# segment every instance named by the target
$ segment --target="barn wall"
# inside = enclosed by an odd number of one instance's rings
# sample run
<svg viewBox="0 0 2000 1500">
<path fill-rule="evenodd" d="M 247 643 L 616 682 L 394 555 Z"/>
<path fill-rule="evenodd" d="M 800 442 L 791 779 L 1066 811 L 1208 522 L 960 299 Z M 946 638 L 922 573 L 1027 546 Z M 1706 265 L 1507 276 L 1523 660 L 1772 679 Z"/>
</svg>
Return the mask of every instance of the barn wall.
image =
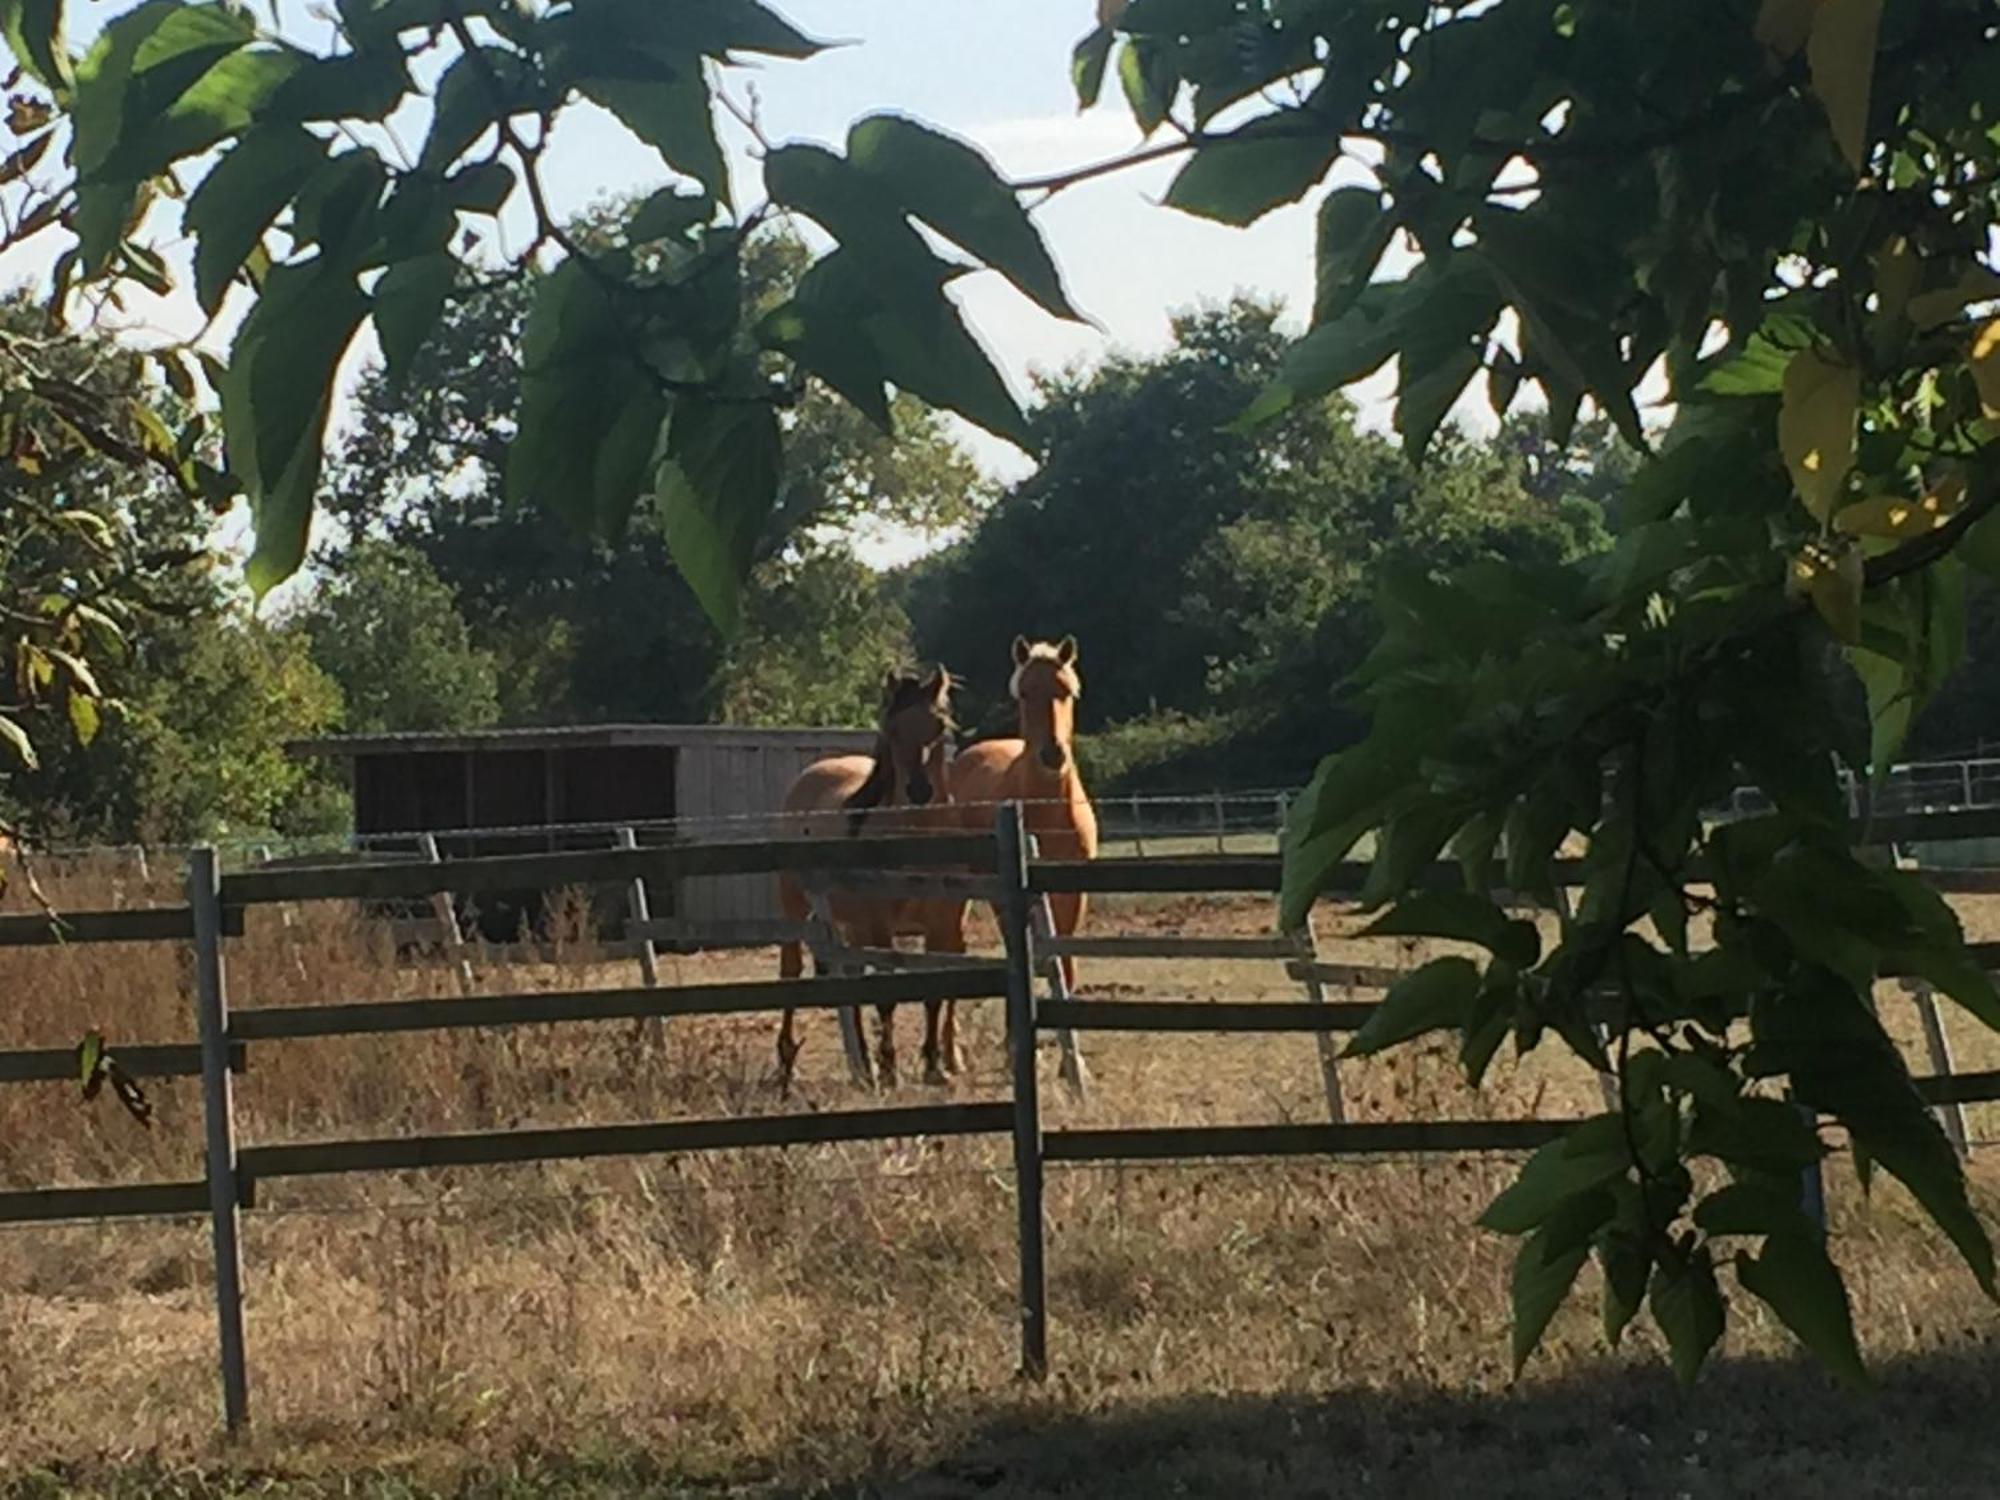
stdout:
<svg viewBox="0 0 2000 1500">
<path fill-rule="evenodd" d="M 680 752 L 677 786 L 679 815 L 689 836 L 755 839 L 780 835 L 784 831 L 777 818 L 787 788 L 803 768 L 826 755 L 853 753 L 867 738 L 834 734 L 823 743 L 790 739 L 686 746 Z M 676 915 L 692 922 L 780 917 L 775 875 L 694 878 L 681 882 Z"/>
</svg>

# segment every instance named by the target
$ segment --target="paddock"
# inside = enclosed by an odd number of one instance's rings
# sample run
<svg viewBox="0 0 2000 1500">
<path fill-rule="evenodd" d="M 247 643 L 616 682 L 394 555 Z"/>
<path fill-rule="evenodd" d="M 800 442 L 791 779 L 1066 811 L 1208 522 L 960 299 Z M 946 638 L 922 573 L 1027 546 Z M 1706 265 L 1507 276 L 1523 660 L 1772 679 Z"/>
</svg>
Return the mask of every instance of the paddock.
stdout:
<svg viewBox="0 0 2000 1500">
<path fill-rule="evenodd" d="M 772 846 L 723 845 L 321 870 L 246 871 L 223 877 L 207 919 L 156 880 L 145 909 L 83 917 L 85 887 L 50 878 L 50 897 L 79 914 L 58 946 L 36 913 L 6 919 L 4 964 L 53 1000 L 128 981 L 106 1039 L 155 1096 L 156 1129 L 136 1129 L 107 1095 L 76 1112 L 73 1004 L 8 1017 L 0 1108 L 9 1111 L 0 1255 L 89 1238 L 96 1260 L 58 1280 L 18 1259 L 5 1325 L 18 1433 L 62 1432 L 65 1394 L 88 1392 L 93 1422 L 157 1387 L 156 1348 L 184 1372 L 161 1429 L 190 1439 L 216 1422 L 216 1331 L 215 1223 L 234 1224 L 246 1373 L 257 1421 L 287 1425 L 369 1408 L 371 1384 L 335 1391 L 342 1370 L 388 1379 L 399 1407 L 459 1422 L 453 1390 L 485 1359 L 547 1359 L 518 1345 L 523 1328 L 545 1328 L 557 1357 L 609 1313 L 562 1309 L 583 1283 L 618 1319 L 663 1318 L 685 1363 L 737 1349 L 721 1268 L 785 1257 L 791 1305 L 817 1277 L 831 1288 L 811 1320 L 849 1380 L 874 1357 L 922 1362 L 941 1339 L 981 1387 L 1045 1357 L 1057 1378 L 1103 1387 L 1108 1361 L 1156 1371 L 1170 1346 L 1190 1382 L 1215 1379 L 1259 1285 L 1282 1307 L 1324 1306 L 1323 1335 L 1256 1326 L 1279 1362 L 1364 1359 L 1339 1328 L 1354 1319 L 1421 1351 L 1428 1334 L 1324 1280 L 1337 1272 L 1406 1308 L 1410 1290 L 1459 1321 L 1474 1364 L 1502 1348 L 1505 1252 L 1468 1226 L 1515 1153 L 1598 1106 L 1589 1072 L 1536 1054 L 1471 1096 L 1454 1082 L 1448 1048 L 1340 1066 L 1342 1121 L 1331 1120 L 1318 1037 L 1357 1025 L 1378 976 L 1426 956 L 1395 940 L 1357 939 L 1338 901 L 1326 904 L 1325 956 L 1356 992 L 1312 1003 L 1270 932 L 1269 856 L 1030 866 L 1010 921 L 1024 931 L 1032 894 L 1089 879 L 1104 899 L 1075 1000 L 1036 1001 L 1045 1048 L 1002 1058 L 997 990 L 1018 1004 L 1037 956 L 982 917 L 971 958 L 955 970 L 826 979 L 781 992 L 764 951 L 662 957 L 656 986 L 579 935 L 564 967 L 479 963 L 477 995 L 457 999 L 444 975 L 402 969 L 350 902 L 521 880 L 732 872 L 798 854 Z M 933 995 L 946 980 L 967 1007 L 973 1074 L 952 1092 L 863 1093 L 847 1076 L 828 1008 L 839 1001 Z M 1848 1262 L 1870 1339 L 1894 1338 L 1890 1309 L 1918 1296 L 1926 1326 L 1980 1317 L 1884 1184 L 1863 1201 L 1835 1164 L 1827 1198 L 1837 1242 L 1868 1244 L 1880 1263 Z M 1969 1149 L 1991 1137 L 1994 1040 L 1946 1015 L 1961 1077 L 1927 1084 L 1938 1104 L 1966 1103 Z M 778 1099 L 766 1075 L 773 1006 L 812 1006 L 802 1100 Z M 122 1328 L 148 1329 L 129 1359 L 60 1340 L 77 1297 Z M 582 1385 L 574 1356 L 545 1375 L 579 1400 L 639 1400 L 625 1364 L 590 1362 L 605 1391 Z M 1987 875 L 1945 877 L 1976 938 L 2000 935 Z M 676 1302 L 656 1306 L 645 1277 L 616 1291 L 617 1265 L 665 1265 Z M 1559 1320 L 1553 1346 L 1564 1369 L 1598 1356 L 1588 1331 Z M 1063 1082 L 1056 1032 L 1077 1034 L 1090 1076 L 1081 1092 Z M 606 1267 L 555 1272 L 537 1245 L 588 1245 Z M 451 1255 L 545 1265 L 541 1276 L 501 1283 Z M 1914 1007 L 1884 1003 L 1921 1073 L 1924 1041 Z M 188 986 L 230 1010 L 190 1042 Z M 882 852 L 823 842 L 812 858 L 881 863 Z M 379 1283 L 385 1323 L 338 1288 Z M 1992 1193 L 1992 1160 L 1974 1152 L 1974 1184 Z M 223 1150 L 201 1149 L 217 1118 L 229 1127 Z M 955 846 L 932 857 L 956 865 L 980 851 Z M 1039 1225 L 1041 1296 L 1028 1270 Z M 231 1163 L 224 1193 L 204 1159 Z M 1302 1152 L 1344 1167 L 1285 1165 Z"/>
</svg>

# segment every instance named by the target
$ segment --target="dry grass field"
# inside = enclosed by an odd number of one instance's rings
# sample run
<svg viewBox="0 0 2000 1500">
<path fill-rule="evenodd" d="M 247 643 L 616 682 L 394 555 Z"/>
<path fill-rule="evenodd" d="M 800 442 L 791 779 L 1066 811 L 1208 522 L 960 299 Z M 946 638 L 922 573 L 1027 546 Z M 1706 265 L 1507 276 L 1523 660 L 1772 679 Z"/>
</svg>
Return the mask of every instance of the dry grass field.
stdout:
<svg viewBox="0 0 2000 1500">
<path fill-rule="evenodd" d="M 1989 1416 L 2000 1393 L 2000 1317 L 1892 1182 L 1864 1200 L 1840 1162 L 1828 1168 L 1833 1233 L 1883 1391 L 1858 1400 L 1793 1359 L 1786 1334 L 1740 1299 L 1725 1357 L 1692 1394 L 1675 1391 L 1646 1330 L 1607 1354 L 1596 1327 L 1594 1270 L 1518 1386 L 1507 1380 L 1508 1244 L 1470 1226 L 1512 1164 L 1478 1159 L 1052 1170 L 1048 1193 L 1053 1375 L 1038 1389 L 1015 1380 L 1013 1195 L 1004 1140 L 944 1140 L 270 1183 L 244 1222 L 254 1431 L 221 1444 L 204 1223 L 0 1227 L 0 1495 L 694 1495 L 1073 1496 L 1968 1496 L 2000 1494 L 2000 1445 Z M 771 1087 L 772 1018 L 674 1024 L 656 1053 L 624 1023 L 259 1045 L 237 1091 L 245 1142 L 855 1106 L 831 1017 L 807 1017 L 801 1095 L 787 1106 Z M 1068 1100 L 1044 1051 L 1044 1103 L 1051 1123 L 1200 1123 L 1324 1118 L 1311 1039 L 1113 1036 L 1088 1039 L 1091 1097 Z M 0 951 L 0 1047 L 69 1046 L 94 1022 L 116 1043 L 188 1038 L 187 957 L 175 945 Z M 143 1132 L 106 1097 L 85 1106 L 72 1085 L 0 1087 L 0 1187 L 199 1176 L 198 1084 L 154 1083 L 157 1126 Z M 238 1005 L 451 993 L 449 971 L 396 966 L 381 931 L 333 905 L 257 912 L 228 959 Z M 1568 1114 L 1598 1107 L 1592 1076 L 1534 1056 L 1469 1095 L 1442 1048 L 1345 1066 L 1353 1118 Z M 1276 963 L 1084 964 L 1091 994 L 1299 999 Z M 1246 934 L 1269 924 L 1263 902 L 1172 898 L 1105 903 L 1094 930 Z M 172 901 L 177 870 L 160 860 L 151 890 L 83 863 L 43 875 L 59 904 Z M 563 965 L 480 970 L 490 990 L 631 983 L 577 931 Z M 968 1005 L 960 1015 L 974 1066 L 958 1097 L 1005 1092 L 999 1013 Z M 772 975 L 773 954 L 662 958 L 666 982 Z M 1948 1017 L 1962 1069 L 2000 1066 L 2000 1043 Z M 1981 1207 L 2000 1223 L 2000 1146 L 1974 1159 Z M 897 1014 L 906 1073 L 915 1073 L 921 1011 Z M 1962 906 L 1975 936 L 2000 936 L 2000 904 Z M 1345 957 L 1394 960 L 1396 944 L 1326 943 Z M 1884 1008 L 1914 1049 L 1912 1008 L 1885 987 Z M 2000 1119 L 1973 1110 L 1973 1135 L 2000 1137 Z"/>
</svg>

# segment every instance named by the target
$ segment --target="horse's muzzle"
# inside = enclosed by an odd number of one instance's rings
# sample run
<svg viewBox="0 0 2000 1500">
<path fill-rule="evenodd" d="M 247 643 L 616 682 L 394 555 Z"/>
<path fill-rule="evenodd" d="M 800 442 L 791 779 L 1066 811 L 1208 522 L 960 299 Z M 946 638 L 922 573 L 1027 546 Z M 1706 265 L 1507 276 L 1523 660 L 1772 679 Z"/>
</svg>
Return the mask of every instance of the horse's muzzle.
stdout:
<svg viewBox="0 0 2000 1500">
<path fill-rule="evenodd" d="M 1062 747 L 1054 743 L 1050 743 L 1040 748 L 1039 759 L 1045 768 L 1052 771 L 1061 771 L 1066 763 L 1066 756 Z"/>
<path fill-rule="evenodd" d="M 934 790 L 927 777 L 918 774 L 909 781 L 906 790 L 910 803 L 917 806 L 926 806 L 933 800 Z"/>
</svg>

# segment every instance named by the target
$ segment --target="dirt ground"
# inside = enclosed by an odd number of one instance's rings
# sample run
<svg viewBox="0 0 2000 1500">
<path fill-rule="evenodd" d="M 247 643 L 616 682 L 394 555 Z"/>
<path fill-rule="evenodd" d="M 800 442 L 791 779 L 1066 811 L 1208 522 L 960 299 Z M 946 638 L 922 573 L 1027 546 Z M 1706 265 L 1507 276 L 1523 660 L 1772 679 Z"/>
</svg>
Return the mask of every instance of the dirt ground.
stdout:
<svg viewBox="0 0 2000 1500">
<path fill-rule="evenodd" d="M 0 1494 L 1145 1496 L 1482 1494 L 1968 1496 L 2000 1493 L 2000 1450 L 1984 1419 L 2000 1389 L 2000 1317 L 1892 1182 L 1863 1197 L 1843 1163 L 1828 1167 L 1832 1234 L 1883 1391 L 1868 1400 L 1836 1394 L 1757 1306 L 1739 1301 L 1724 1360 L 1692 1394 L 1674 1390 L 1646 1329 L 1605 1351 L 1592 1269 L 1519 1384 L 1507 1380 L 1509 1243 L 1471 1227 L 1514 1164 L 1486 1158 L 1052 1169 L 1048 1193 L 1052 1378 L 1040 1388 L 1016 1380 L 1014 1201 L 1005 1140 L 944 1139 L 269 1183 L 244 1222 L 253 1431 L 221 1446 L 204 1223 L 0 1227 Z M 675 1022 L 656 1052 L 625 1022 L 259 1045 L 237 1093 L 244 1142 L 856 1107 L 831 1016 L 804 1016 L 801 1085 L 789 1102 L 773 1086 L 772 1017 Z M 1310 1037 L 1088 1037 L 1089 1096 L 1070 1098 L 1044 1048 L 1042 1094 L 1050 1126 L 1323 1120 L 1327 1106 Z M 92 1022 L 122 1043 L 186 1039 L 186 956 L 172 945 L 0 951 L 0 1047 L 67 1046 Z M 55 1084 L 0 1088 L 0 1187 L 199 1176 L 199 1088 L 181 1080 L 154 1084 L 155 1129 Z M 448 970 L 397 966 L 380 930 L 335 905 L 257 913 L 229 956 L 232 1002 L 242 1007 L 453 992 Z M 1475 1096 L 1439 1046 L 1341 1066 L 1351 1119 L 1566 1115 L 1599 1108 L 1595 1078 L 1542 1054 L 1499 1068 Z M 1301 1000 L 1276 961 L 1084 963 L 1087 995 Z M 1098 906 L 1091 931 L 1244 934 L 1269 930 L 1268 902 L 1136 897 Z M 572 929 L 558 966 L 480 965 L 491 992 L 634 984 L 636 973 Z M 945 1092 L 905 1081 L 898 1100 L 1005 1097 L 998 1007 L 964 1006 L 971 1074 Z M 667 984 L 775 975 L 774 953 L 662 957 Z M 1380 964 L 1422 958 L 1399 943 L 1346 941 L 1335 912 L 1321 922 L 1324 954 Z M 1961 1070 L 2000 1067 L 2000 1042 L 1956 1014 L 1946 1018 Z M 109 875 L 84 865 L 46 877 L 59 902 L 109 904 Z M 1990 1223 L 2000 1217 L 2000 1150 L 1974 1155 L 1975 1189 Z M 1885 985 L 1884 1011 L 1924 1072 L 1913 1006 Z M 1972 937 L 2000 937 L 2000 901 L 1959 903 Z M 173 900 L 170 869 L 149 889 L 124 875 L 117 900 Z M 921 1009 L 898 1012 L 900 1050 L 915 1075 Z M 1990 1107 L 1977 1107 L 1972 1135 L 2000 1138 Z"/>
</svg>

